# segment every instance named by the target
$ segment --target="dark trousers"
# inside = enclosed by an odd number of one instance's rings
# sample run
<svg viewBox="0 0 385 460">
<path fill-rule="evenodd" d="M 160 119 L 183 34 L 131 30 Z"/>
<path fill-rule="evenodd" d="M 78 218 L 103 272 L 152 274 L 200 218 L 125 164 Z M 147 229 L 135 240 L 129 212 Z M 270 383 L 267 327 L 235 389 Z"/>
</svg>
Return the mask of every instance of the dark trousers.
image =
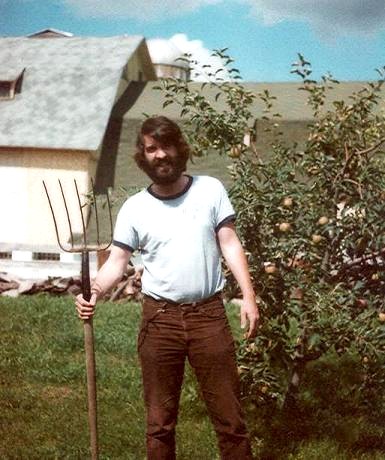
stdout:
<svg viewBox="0 0 385 460">
<path fill-rule="evenodd" d="M 143 303 L 143 316 L 138 341 L 139 358 L 141 362 L 145 402 L 147 413 L 147 428 L 146 439 L 148 460 L 175 460 L 175 431 L 186 357 L 195 373 L 218 438 L 222 460 L 248 460 L 252 458 L 250 445 L 239 401 L 239 382 L 236 363 L 234 343 L 222 301 L 219 296 L 209 299 L 206 303 L 185 305 L 159 301 L 145 296 Z"/>
</svg>

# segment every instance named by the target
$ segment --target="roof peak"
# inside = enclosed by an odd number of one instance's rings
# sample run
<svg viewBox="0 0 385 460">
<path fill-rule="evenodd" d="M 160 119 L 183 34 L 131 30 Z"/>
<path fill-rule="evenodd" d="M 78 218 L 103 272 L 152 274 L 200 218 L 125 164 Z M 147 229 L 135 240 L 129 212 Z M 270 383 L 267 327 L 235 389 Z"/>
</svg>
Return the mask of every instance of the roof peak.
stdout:
<svg viewBox="0 0 385 460">
<path fill-rule="evenodd" d="M 51 38 L 52 37 L 73 37 L 74 35 L 72 33 L 53 28 L 48 28 L 37 31 L 31 34 L 27 35 L 28 38 L 43 38 L 47 36 Z"/>
</svg>

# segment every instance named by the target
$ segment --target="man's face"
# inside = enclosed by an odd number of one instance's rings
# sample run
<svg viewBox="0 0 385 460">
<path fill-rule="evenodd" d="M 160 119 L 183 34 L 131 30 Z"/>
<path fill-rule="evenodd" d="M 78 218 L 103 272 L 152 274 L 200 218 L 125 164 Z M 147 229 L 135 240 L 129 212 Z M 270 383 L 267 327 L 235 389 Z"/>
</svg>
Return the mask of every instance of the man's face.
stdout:
<svg viewBox="0 0 385 460">
<path fill-rule="evenodd" d="M 143 135 L 144 147 L 144 161 L 142 166 L 144 171 L 151 179 L 154 183 L 164 185 L 174 183 L 181 176 L 186 166 L 181 164 L 180 157 L 176 148 L 174 145 L 162 145 L 150 135 Z"/>
</svg>

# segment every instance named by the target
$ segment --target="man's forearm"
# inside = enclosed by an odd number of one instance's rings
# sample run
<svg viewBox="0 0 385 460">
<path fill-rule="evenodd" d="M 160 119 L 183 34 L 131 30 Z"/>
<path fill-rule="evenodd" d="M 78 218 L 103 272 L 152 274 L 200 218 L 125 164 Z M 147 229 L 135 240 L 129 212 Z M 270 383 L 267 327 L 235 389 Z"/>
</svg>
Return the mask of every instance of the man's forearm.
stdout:
<svg viewBox="0 0 385 460">
<path fill-rule="evenodd" d="M 123 278 L 124 272 L 115 269 L 113 270 L 106 270 L 106 263 L 99 271 L 91 286 L 91 292 L 96 294 L 97 298 L 101 298 L 107 292 L 111 289 L 118 284 L 118 282 Z"/>
<path fill-rule="evenodd" d="M 255 295 L 251 280 L 247 259 L 245 253 L 233 226 L 220 229 L 218 233 L 218 238 L 222 253 L 228 266 L 236 279 L 242 292 L 243 301 L 240 312 L 241 322 L 241 327 L 245 328 L 248 321 L 249 325 L 248 330 L 245 336 L 248 340 L 256 335 L 259 318 L 259 313 Z"/>
<path fill-rule="evenodd" d="M 241 244 L 238 239 L 238 241 L 234 241 L 231 245 L 227 245 L 222 251 L 226 262 L 228 266 L 235 278 L 241 290 L 243 298 L 251 299 L 255 300 L 255 295 L 250 276 L 249 272 L 249 268 L 246 256 Z"/>
<path fill-rule="evenodd" d="M 109 257 L 102 267 L 99 270 L 91 288 L 91 292 L 97 296 L 97 298 L 101 298 L 105 293 L 115 286 L 122 279 L 128 264 L 131 254 L 124 252 L 120 252 L 123 250 L 113 248 Z"/>
</svg>

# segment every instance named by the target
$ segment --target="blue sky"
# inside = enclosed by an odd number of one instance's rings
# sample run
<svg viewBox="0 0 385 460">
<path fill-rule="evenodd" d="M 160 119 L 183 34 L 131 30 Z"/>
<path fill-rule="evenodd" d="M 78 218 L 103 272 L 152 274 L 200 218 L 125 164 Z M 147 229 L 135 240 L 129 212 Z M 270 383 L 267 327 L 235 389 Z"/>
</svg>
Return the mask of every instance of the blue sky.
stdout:
<svg viewBox="0 0 385 460">
<path fill-rule="evenodd" d="M 0 36 L 26 35 L 41 29 L 51 27 L 83 36 L 142 35 L 148 39 L 157 38 L 171 39 L 177 34 L 183 34 L 183 43 L 192 45 L 198 57 L 207 55 L 207 50 L 227 47 L 245 81 L 286 81 L 296 79 L 290 72 L 290 66 L 300 52 L 312 62 L 315 78 L 329 71 L 339 80 L 363 80 L 376 78 L 375 69 L 385 65 L 385 0 L 380 0 L 0 0 Z"/>
</svg>

